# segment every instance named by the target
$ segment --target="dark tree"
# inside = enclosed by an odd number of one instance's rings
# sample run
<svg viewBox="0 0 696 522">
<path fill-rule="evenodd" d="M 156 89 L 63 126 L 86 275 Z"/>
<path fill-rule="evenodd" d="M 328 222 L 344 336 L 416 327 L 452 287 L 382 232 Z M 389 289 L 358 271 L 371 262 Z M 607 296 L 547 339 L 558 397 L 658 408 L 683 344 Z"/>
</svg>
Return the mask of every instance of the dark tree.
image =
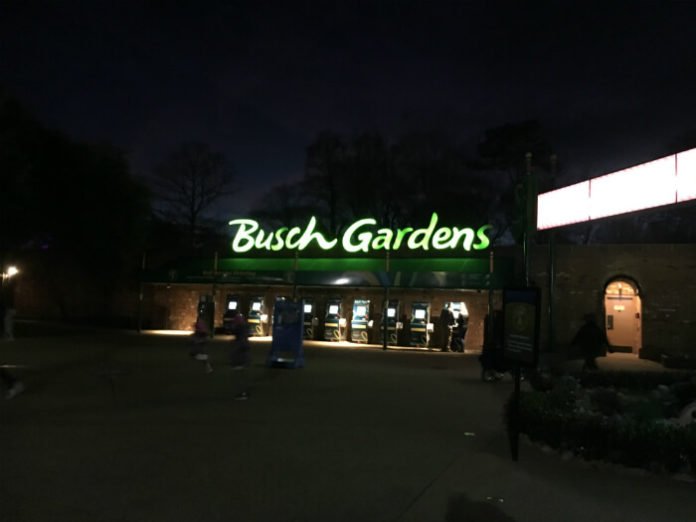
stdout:
<svg viewBox="0 0 696 522">
<path fill-rule="evenodd" d="M 498 195 L 493 213 L 497 215 L 501 231 L 506 228 L 510 230 L 514 239 L 520 243 L 526 225 L 525 214 L 528 203 L 526 195 L 526 175 L 528 168 L 527 160 L 529 154 L 529 167 L 534 170 L 535 191 L 542 192 L 552 189 L 558 172 L 558 167 L 552 147 L 543 127 L 538 121 L 530 120 L 517 123 L 504 125 L 486 130 L 477 148 L 478 158 L 472 165 L 487 177 L 486 183 L 497 188 Z"/>
<path fill-rule="evenodd" d="M 317 201 L 308 188 L 305 180 L 293 183 L 285 183 L 272 188 L 266 192 L 251 213 L 252 217 L 260 220 L 269 226 L 300 226 L 306 224 L 308 217 L 316 213 Z"/>
<path fill-rule="evenodd" d="M 367 132 L 348 138 L 329 132 L 322 132 L 307 150 L 307 170 L 304 179 L 296 183 L 277 187 L 268 192 L 255 210 L 254 215 L 267 221 L 275 221 L 286 225 L 307 219 L 308 215 L 317 215 L 325 229 L 335 234 L 352 221 L 367 216 L 375 218 L 380 225 L 388 227 L 412 225 L 417 226 L 426 224 L 432 212 L 437 212 L 442 220 L 454 224 L 472 224 L 488 220 L 489 203 L 498 186 L 486 183 L 483 177 L 473 175 L 463 148 L 443 134 L 435 132 L 412 133 L 404 136 L 394 143 L 390 143 L 377 133 Z"/>
<path fill-rule="evenodd" d="M 307 149 L 304 184 L 306 191 L 315 197 L 319 211 L 325 214 L 327 220 L 326 225 L 332 233 L 336 233 L 340 227 L 339 219 L 341 199 L 341 189 L 345 182 L 346 166 L 346 146 L 342 137 L 330 131 L 323 131 Z"/>
<path fill-rule="evenodd" d="M 0 251 L 3 258 L 18 258 L 32 266 L 32 277 L 45 276 L 44 286 L 50 290 L 56 305 L 66 314 L 71 306 L 75 310 L 78 293 L 96 295 L 102 305 L 108 306 L 109 296 L 124 280 L 142 248 L 150 210 L 147 190 L 130 176 L 128 165 L 123 155 L 111 146 L 79 143 L 58 132 L 47 129 L 38 122 L 15 100 L 6 95 L 0 98 Z M 93 306 L 84 304 L 86 308 L 95 311 Z"/>
<path fill-rule="evenodd" d="M 196 142 L 189 142 L 177 146 L 154 170 L 153 196 L 156 200 L 158 212 L 167 220 L 187 226 L 191 245 L 194 245 L 203 218 L 215 202 L 229 193 L 233 179 L 232 170 L 223 154 L 215 151 L 207 144 Z"/>
</svg>

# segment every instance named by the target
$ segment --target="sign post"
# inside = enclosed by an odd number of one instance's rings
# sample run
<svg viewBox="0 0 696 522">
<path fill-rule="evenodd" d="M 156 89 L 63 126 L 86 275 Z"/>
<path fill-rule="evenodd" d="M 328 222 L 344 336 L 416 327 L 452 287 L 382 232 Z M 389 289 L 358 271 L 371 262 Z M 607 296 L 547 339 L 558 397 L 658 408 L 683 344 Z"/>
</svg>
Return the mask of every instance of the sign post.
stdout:
<svg viewBox="0 0 696 522">
<path fill-rule="evenodd" d="M 514 393 L 511 405 L 510 420 L 510 441 L 513 462 L 518 460 L 520 425 L 520 391 L 521 367 L 535 368 L 537 364 L 538 358 L 540 315 L 540 290 L 536 287 L 527 287 L 518 289 L 504 289 L 503 294 L 504 329 L 504 359 L 514 365 Z"/>
</svg>

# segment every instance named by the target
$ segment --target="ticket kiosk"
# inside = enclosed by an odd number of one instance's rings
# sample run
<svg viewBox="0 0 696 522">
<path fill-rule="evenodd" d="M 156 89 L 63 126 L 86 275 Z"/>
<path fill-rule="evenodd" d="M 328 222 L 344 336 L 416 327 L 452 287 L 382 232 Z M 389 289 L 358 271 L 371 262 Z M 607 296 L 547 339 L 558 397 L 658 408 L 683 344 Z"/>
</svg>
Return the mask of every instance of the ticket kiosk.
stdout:
<svg viewBox="0 0 696 522">
<path fill-rule="evenodd" d="M 267 357 L 267 366 L 279 366 L 287 368 L 304 368 L 303 339 L 303 313 L 304 305 L 303 301 L 297 301 L 284 298 L 277 298 L 273 309 L 272 336 L 271 348 Z"/>
<path fill-rule="evenodd" d="M 315 338 L 315 333 L 318 322 L 315 313 L 315 305 L 313 300 L 306 298 L 302 300 L 303 304 L 303 339 L 312 340 Z"/>
<path fill-rule="evenodd" d="M 247 320 L 250 336 L 265 336 L 265 324 L 267 320 L 264 298 L 261 296 L 251 298 Z"/>
<path fill-rule="evenodd" d="M 239 311 L 240 303 L 240 299 L 238 295 L 227 294 L 225 304 L 225 309 L 223 313 L 223 329 L 226 334 L 231 332 L 232 323 L 235 313 Z"/>
<path fill-rule="evenodd" d="M 432 326 L 430 323 L 430 303 L 426 302 L 414 302 L 412 305 L 412 313 L 410 322 L 411 340 L 411 346 L 420 347 L 428 347 L 430 336 L 430 330 Z"/>
<path fill-rule="evenodd" d="M 351 323 L 351 342 L 366 344 L 369 342 L 369 332 L 370 320 L 369 316 L 370 306 L 370 301 L 366 299 L 356 299 L 354 302 Z"/>
<path fill-rule="evenodd" d="M 342 323 L 344 320 L 342 316 L 342 303 L 341 299 L 329 299 L 327 302 L 324 324 L 324 339 L 328 341 L 339 341 L 343 340 L 343 327 Z"/>
<path fill-rule="evenodd" d="M 398 332 L 400 308 L 400 302 L 397 300 L 390 300 L 387 305 L 386 310 L 382 318 L 380 329 L 380 339 L 382 343 L 384 343 L 385 331 L 386 333 L 387 345 L 391 345 L 394 346 L 398 344 Z M 386 330 L 385 327 L 385 320 L 386 322 Z"/>
</svg>

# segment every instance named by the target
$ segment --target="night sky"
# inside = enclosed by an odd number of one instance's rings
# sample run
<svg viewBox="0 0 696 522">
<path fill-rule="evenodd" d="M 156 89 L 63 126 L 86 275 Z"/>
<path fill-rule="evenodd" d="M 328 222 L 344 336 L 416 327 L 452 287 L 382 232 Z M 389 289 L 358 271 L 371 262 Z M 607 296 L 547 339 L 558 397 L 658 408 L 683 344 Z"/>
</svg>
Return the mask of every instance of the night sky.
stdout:
<svg viewBox="0 0 696 522">
<path fill-rule="evenodd" d="M 332 2 L 236 2 L 173 2 L 36 2 L 24 0 L 0 3 L 0 83 L 25 102 L 46 125 L 64 130 L 76 139 L 113 142 L 128 152 L 135 174 L 144 175 L 174 145 L 187 139 L 208 142 L 234 162 L 242 186 L 248 187 L 234 203 L 238 210 L 250 204 L 261 189 L 248 186 L 263 179 L 263 187 L 302 176 L 306 147 L 320 130 L 329 129 L 348 134 L 375 129 L 392 138 L 408 130 L 440 129 L 474 145 L 486 128 L 527 119 L 539 119 L 548 130 L 570 183 L 657 157 L 674 138 L 696 128 L 696 2 L 533 2 L 463 2 L 414 1 Z"/>
</svg>

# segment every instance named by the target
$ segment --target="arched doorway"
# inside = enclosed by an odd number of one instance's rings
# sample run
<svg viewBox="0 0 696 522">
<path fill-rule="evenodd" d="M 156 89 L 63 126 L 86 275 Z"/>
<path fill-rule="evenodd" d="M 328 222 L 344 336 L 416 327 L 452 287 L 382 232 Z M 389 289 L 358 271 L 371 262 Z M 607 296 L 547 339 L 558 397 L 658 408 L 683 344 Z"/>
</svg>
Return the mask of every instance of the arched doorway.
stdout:
<svg viewBox="0 0 696 522">
<path fill-rule="evenodd" d="M 608 342 L 611 350 L 638 354 L 642 346 L 642 306 L 640 293 L 638 285 L 629 278 L 623 277 L 613 279 L 606 285 L 604 296 L 605 324 Z"/>
</svg>

